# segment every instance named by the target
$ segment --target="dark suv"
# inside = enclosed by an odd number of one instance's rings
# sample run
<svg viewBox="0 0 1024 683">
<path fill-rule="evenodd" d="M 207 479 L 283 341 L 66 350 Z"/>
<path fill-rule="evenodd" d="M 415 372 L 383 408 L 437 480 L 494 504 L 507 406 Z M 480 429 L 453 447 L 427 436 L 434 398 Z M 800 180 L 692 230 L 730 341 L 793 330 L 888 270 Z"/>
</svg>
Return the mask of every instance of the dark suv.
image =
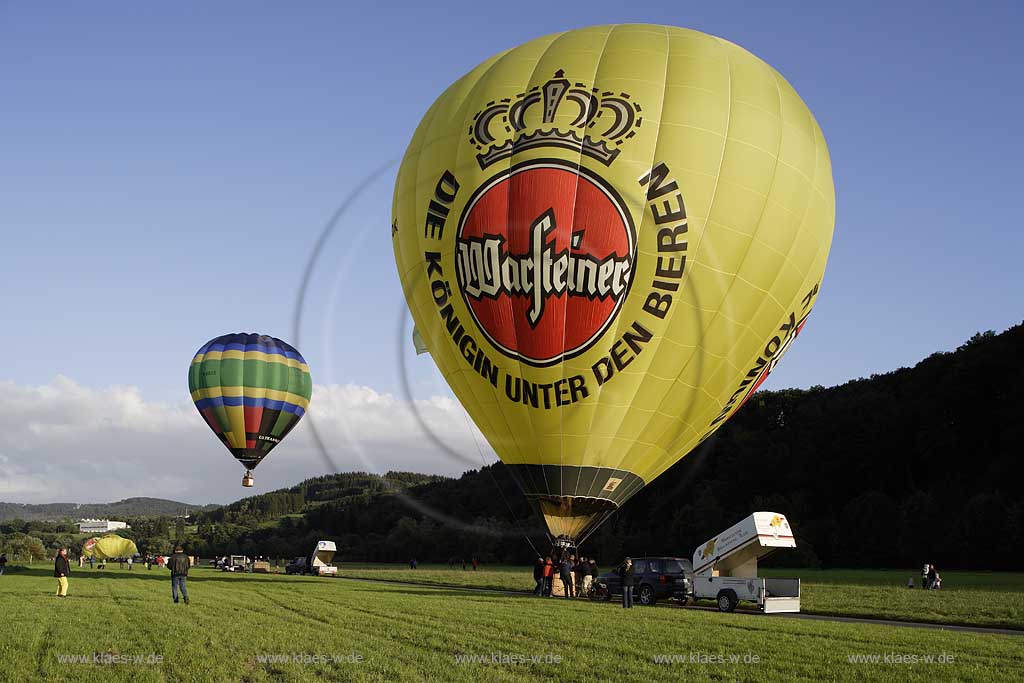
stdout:
<svg viewBox="0 0 1024 683">
<path fill-rule="evenodd" d="M 310 571 L 306 557 L 296 557 L 293 561 L 286 564 L 285 569 L 286 574 L 297 574 L 304 575 Z"/>
<path fill-rule="evenodd" d="M 684 602 L 692 595 L 693 577 L 692 563 L 689 559 L 672 557 L 642 557 L 632 558 L 634 571 L 634 597 L 642 605 L 652 605 L 661 599 L 671 598 Z M 621 580 L 617 574 L 621 564 L 611 571 L 600 575 L 597 580 L 607 587 L 607 596 L 622 594 Z"/>
</svg>

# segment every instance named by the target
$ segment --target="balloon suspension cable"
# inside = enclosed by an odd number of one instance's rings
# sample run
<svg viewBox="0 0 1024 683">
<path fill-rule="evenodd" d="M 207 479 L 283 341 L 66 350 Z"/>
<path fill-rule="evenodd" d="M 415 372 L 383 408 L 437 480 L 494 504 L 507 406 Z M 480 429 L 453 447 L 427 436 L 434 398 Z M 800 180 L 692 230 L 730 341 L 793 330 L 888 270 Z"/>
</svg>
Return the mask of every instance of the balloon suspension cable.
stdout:
<svg viewBox="0 0 1024 683">
<path fill-rule="evenodd" d="M 619 507 L 615 507 L 602 513 L 600 519 L 588 529 L 584 535 L 579 539 L 578 544 L 582 544 L 584 542 L 614 514 L 618 511 Z"/>
<path fill-rule="evenodd" d="M 517 527 L 520 532 L 537 555 L 538 557 L 542 556 L 537 548 L 523 528 L 511 505 L 509 503 L 497 481 L 493 474 L 487 466 L 483 452 L 474 432 L 467 413 L 463 411 L 464 417 L 480 457 L 483 469 L 487 470 L 490 477 L 511 515 Z"/>
</svg>

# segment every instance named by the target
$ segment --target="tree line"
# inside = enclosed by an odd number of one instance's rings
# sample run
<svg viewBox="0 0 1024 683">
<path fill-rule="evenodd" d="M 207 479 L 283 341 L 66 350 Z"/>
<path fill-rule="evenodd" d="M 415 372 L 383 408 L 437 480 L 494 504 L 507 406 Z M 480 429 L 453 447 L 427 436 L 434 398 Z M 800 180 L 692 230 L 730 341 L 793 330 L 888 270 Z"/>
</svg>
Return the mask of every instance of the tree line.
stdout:
<svg viewBox="0 0 1024 683">
<path fill-rule="evenodd" d="M 933 354 L 916 365 L 834 386 L 759 392 L 711 438 L 632 498 L 585 543 L 582 551 L 610 564 L 625 555 L 662 554 L 690 557 L 695 547 L 757 509 L 786 513 L 795 530 L 799 548 L 771 556 L 774 563 L 813 567 L 916 567 L 927 561 L 945 568 L 1017 569 L 1024 564 L 1024 501 L 1018 485 L 1024 472 L 1020 457 L 1023 372 L 1016 361 L 1024 351 L 1024 324 L 1000 333 L 978 333 L 954 351 Z M 526 563 L 549 548 L 540 520 L 500 462 L 454 479 L 410 473 L 328 475 L 191 516 L 187 521 L 159 518 L 133 520 L 129 533 L 144 552 L 181 540 L 202 556 L 240 553 L 285 557 L 309 554 L 318 539 L 335 539 L 341 560 L 379 562 L 402 561 L 440 562 L 476 557 L 485 562 Z M 0 529 L 31 535 L 32 528 L 15 529 L 9 523 Z"/>
</svg>

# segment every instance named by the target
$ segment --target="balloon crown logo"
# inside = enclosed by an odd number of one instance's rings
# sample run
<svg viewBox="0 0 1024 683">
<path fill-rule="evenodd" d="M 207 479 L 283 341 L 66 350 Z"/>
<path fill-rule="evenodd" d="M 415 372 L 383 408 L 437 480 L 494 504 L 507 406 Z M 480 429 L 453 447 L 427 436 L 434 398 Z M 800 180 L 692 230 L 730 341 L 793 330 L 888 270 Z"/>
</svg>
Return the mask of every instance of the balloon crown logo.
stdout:
<svg viewBox="0 0 1024 683">
<path fill-rule="evenodd" d="M 641 106 L 632 100 L 629 94 L 606 91 L 567 80 L 563 70 L 558 70 L 550 80 L 513 97 L 489 102 L 475 117 L 469 129 L 470 140 L 478 150 L 477 159 L 481 170 L 526 150 L 545 147 L 564 148 L 588 156 L 609 167 L 619 154 L 623 144 L 635 135 L 643 120 Z M 566 125 L 559 125 L 559 117 Z"/>
</svg>

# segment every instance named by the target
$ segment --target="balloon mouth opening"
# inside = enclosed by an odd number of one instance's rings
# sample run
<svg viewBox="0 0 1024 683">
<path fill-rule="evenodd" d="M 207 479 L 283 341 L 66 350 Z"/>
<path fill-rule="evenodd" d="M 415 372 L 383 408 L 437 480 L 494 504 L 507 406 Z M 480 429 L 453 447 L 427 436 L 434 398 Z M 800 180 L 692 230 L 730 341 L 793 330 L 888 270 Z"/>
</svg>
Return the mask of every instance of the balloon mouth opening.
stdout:
<svg viewBox="0 0 1024 683">
<path fill-rule="evenodd" d="M 578 544 L 583 542 L 596 527 L 619 507 L 613 502 L 606 499 L 583 497 L 555 496 L 543 496 L 534 499 L 548 530 L 554 548 L 575 548 Z"/>
</svg>

